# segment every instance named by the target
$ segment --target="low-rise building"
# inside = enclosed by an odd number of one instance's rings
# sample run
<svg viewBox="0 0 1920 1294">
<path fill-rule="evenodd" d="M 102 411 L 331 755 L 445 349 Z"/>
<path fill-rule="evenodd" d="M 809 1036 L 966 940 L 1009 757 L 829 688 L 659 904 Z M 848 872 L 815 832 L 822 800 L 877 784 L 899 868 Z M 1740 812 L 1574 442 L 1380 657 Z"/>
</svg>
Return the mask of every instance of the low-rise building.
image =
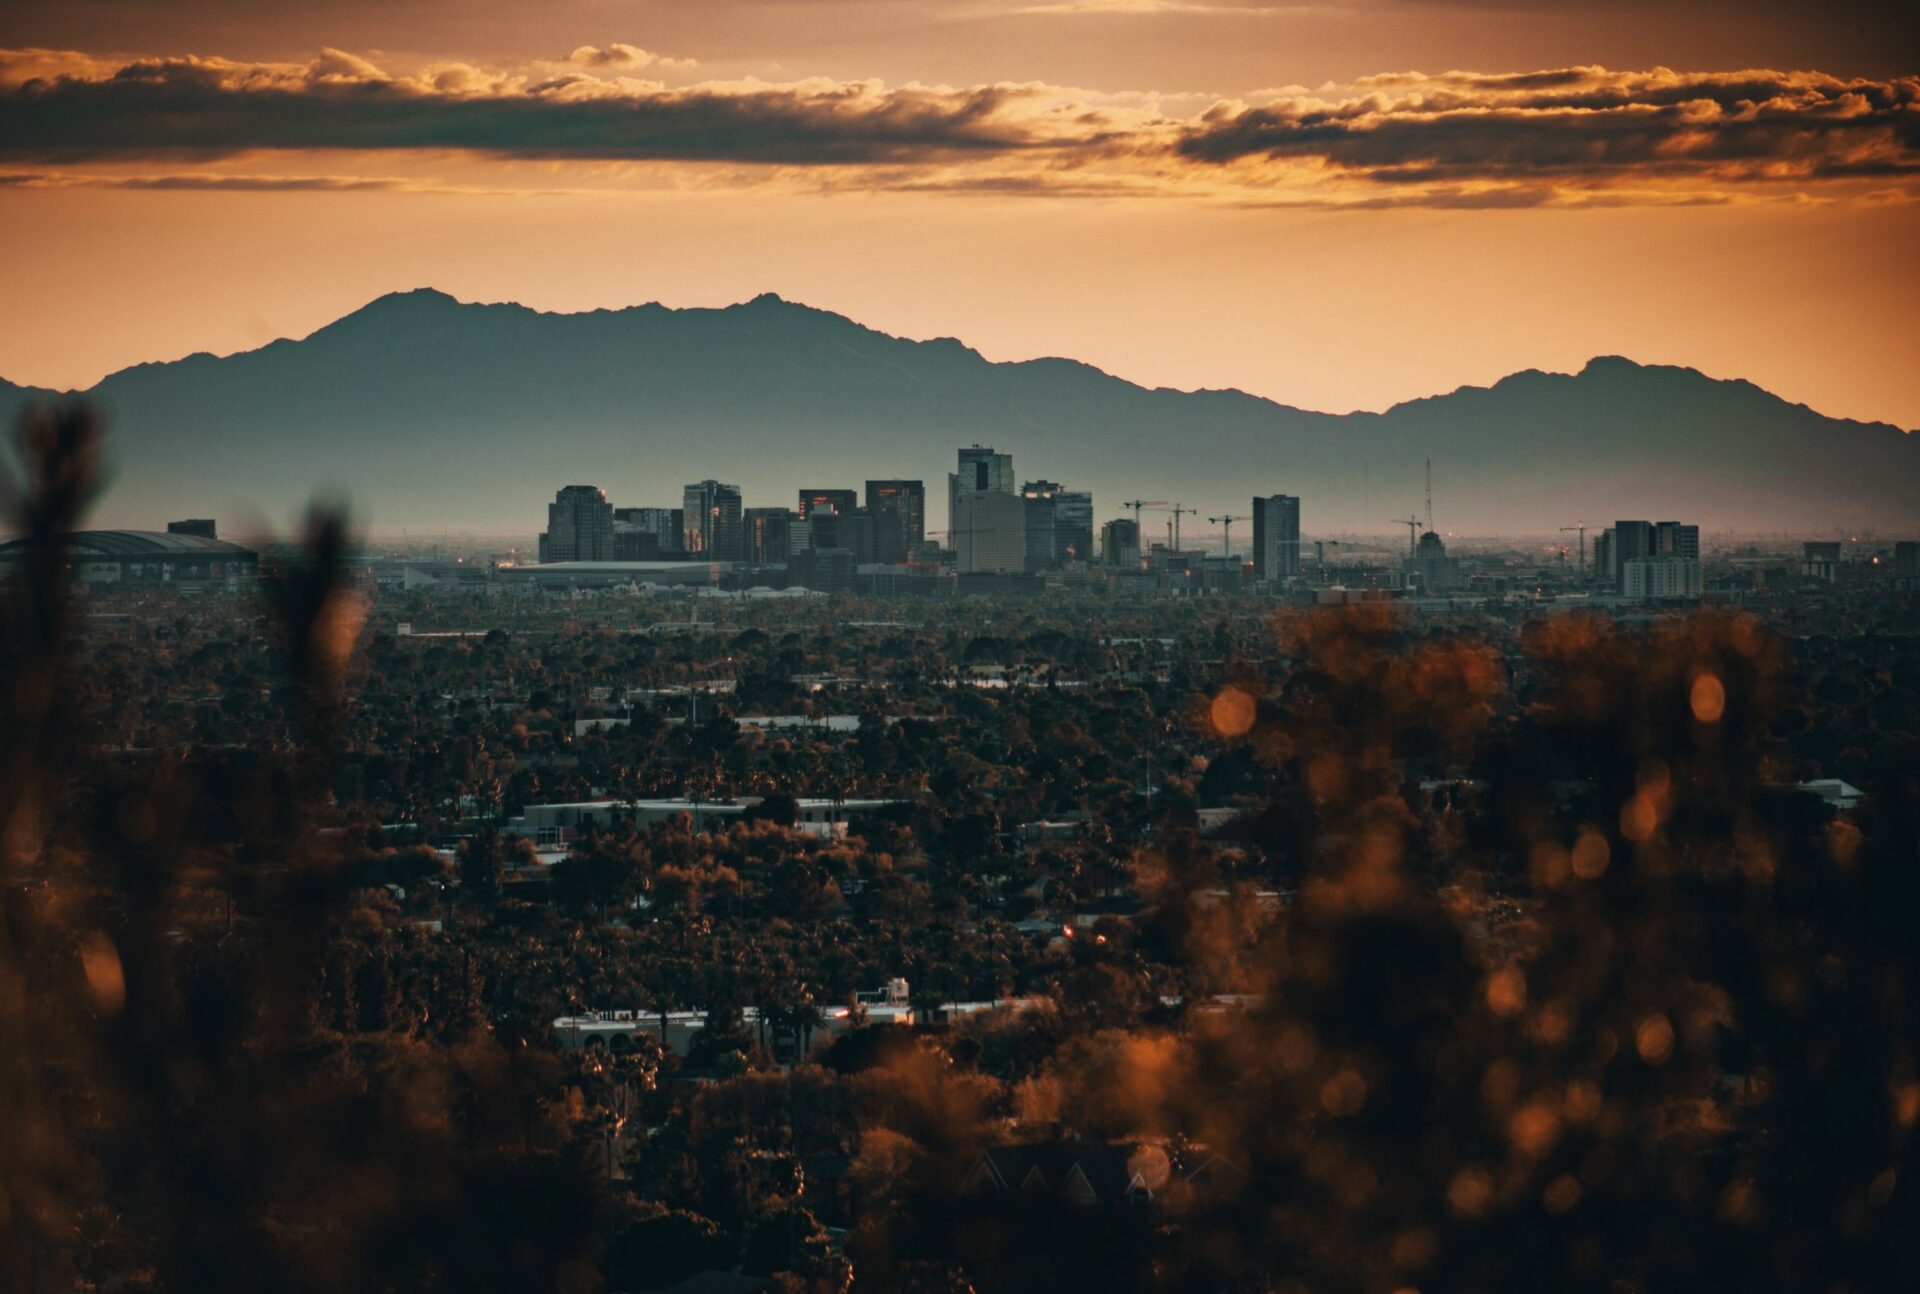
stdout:
<svg viewBox="0 0 1920 1294">
<path fill-rule="evenodd" d="M 257 576 L 258 556 L 253 550 L 197 530 L 188 532 L 115 530 L 76 532 L 61 536 L 54 549 L 59 560 L 81 584 L 198 588 L 224 586 Z M 31 539 L 0 544 L 0 575 L 20 568 L 48 550 Z M 212 523 L 199 523 L 210 531 Z"/>
</svg>

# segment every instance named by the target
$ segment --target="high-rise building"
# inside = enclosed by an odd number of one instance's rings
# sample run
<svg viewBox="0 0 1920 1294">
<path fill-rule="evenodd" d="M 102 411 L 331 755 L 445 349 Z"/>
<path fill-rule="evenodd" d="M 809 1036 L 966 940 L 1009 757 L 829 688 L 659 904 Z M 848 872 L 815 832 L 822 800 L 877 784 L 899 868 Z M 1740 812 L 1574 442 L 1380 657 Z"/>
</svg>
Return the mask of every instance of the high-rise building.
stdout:
<svg viewBox="0 0 1920 1294">
<path fill-rule="evenodd" d="M 957 529 L 958 503 L 964 495 L 980 492 L 1016 493 L 1011 454 L 998 453 L 990 447 L 975 445 L 958 450 L 958 471 L 949 474 L 949 527 Z"/>
<path fill-rule="evenodd" d="M 623 528 L 653 535 L 657 538 L 663 551 L 677 550 L 683 541 L 683 509 L 656 507 L 616 507 L 612 513 L 616 532 Z"/>
<path fill-rule="evenodd" d="M 1700 556 L 1699 525 L 1689 525 L 1674 521 L 1661 521 L 1654 524 L 1654 555 L 1698 561 Z"/>
<path fill-rule="evenodd" d="M 715 561 L 736 561 L 744 559 L 744 548 L 742 497 L 739 487 L 709 479 L 685 486 L 683 501 L 684 549 L 691 554 L 697 554 Z"/>
<path fill-rule="evenodd" d="M 1277 494 L 1252 500 L 1253 535 L 1253 561 L 1256 580 L 1274 582 L 1298 577 L 1301 569 L 1300 538 L 1300 499 L 1296 496 Z"/>
<path fill-rule="evenodd" d="M 1094 510 L 1092 493 L 1084 491 L 1060 491 L 1054 498 L 1054 559 L 1060 566 L 1092 564 L 1093 559 Z"/>
<path fill-rule="evenodd" d="M 956 568 L 962 574 L 986 572 L 1020 572 L 1026 569 L 1027 544 L 1026 539 L 1027 500 L 1016 494 L 997 490 L 971 491 L 960 495 L 950 538 L 956 554 Z"/>
<path fill-rule="evenodd" d="M 1653 523 L 1642 520 L 1617 520 L 1610 532 L 1611 540 L 1608 550 L 1612 569 L 1600 572 L 1612 580 L 1621 593 L 1625 591 L 1625 568 L 1627 563 L 1656 556 L 1656 529 Z"/>
<path fill-rule="evenodd" d="M 612 558 L 613 511 L 604 491 L 592 485 L 571 485 L 562 488 L 549 508 L 549 525 L 539 538 L 539 558 L 541 562 L 603 561 Z"/>
<path fill-rule="evenodd" d="M 904 563 L 925 538 L 925 487 L 921 480 L 868 480 L 865 484 L 866 509 L 872 517 L 875 561 L 890 564 Z"/>
<path fill-rule="evenodd" d="M 1034 571 L 1053 569 L 1058 565 L 1055 540 L 1056 520 L 1056 499 L 1062 489 L 1057 482 L 1041 480 L 1027 482 L 1021 487 L 1020 494 L 1024 504 L 1025 570 Z"/>
<path fill-rule="evenodd" d="M 1623 565 L 1621 579 L 1621 592 L 1627 599 L 1641 601 L 1701 597 L 1703 589 L 1703 573 L 1699 560 L 1676 556 L 1653 556 L 1632 559 Z"/>
<path fill-rule="evenodd" d="M 791 555 L 792 530 L 795 514 L 789 509 L 777 507 L 747 508 L 744 514 L 746 560 L 752 563 L 766 565 L 785 565 Z"/>
<path fill-rule="evenodd" d="M 1804 545 L 1802 573 L 1809 578 L 1830 582 L 1836 580 L 1844 546 L 1840 541 L 1806 541 Z"/>
<path fill-rule="evenodd" d="M 1920 542 L 1912 541 L 1897 541 L 1894 548 L 1893 566 L 1895 577 L 1910 578 L 1920 577 Z"/>
<path fill-rule="evenodd" d="M 1406 573 L 1418 579 L 1421 591 L 1425 594 L 1445 593 L 1460 586 L 1461 580 L 1457 561 L 1448 556 L 1444 542 L 1436 531 L 1427 531 L 1419 539 L 1414 556 L 1406 562 Z"/>
<path fill-rule="evenodd" d="M 614 560 L 655 560 L 667 554 L 680 551 L 683 541 L 682 510 L 656 507 L 618 507 L 613 510 L 613 528 L 610 555 Z"/>
<path fill-rule="evenodd" d="M 1105 566 L 1136 571 L 1141 565 L 1140 535 L 1138 522 L 1129 518 L 1109 520 L 1102 528 L 1102 558 Z"/>
<path fill-rule="evenodd" d="M 841 514 L 822 506 L 814 509 L 805 523 L 809 530 L 809 546 L 813 551 L 847 550 L 856 562 L 863 563 L 874 560 L 874 527 L 871 514 L 864 509 L 855 507 Z"/>
<path fill-rule="evenodd" d="M 1613 585 L 1619 594 L 1632 599 L 1696 596 L 1701 582 L 1699 526 L 1673 521 L 1619 520 L 1595 542 L 1595 576 Z M 1664 567 L 1657 569 L 1636 569 L 1629 584 L 1629 567 L 1636 563 L 1663 562 L 1691 563 L 1691 572 Z"/>
<path fill-rule="evenodd" d="M 858 496 L 854 490 L 837 488 L 801 489 L 798 493 L 798 513 L 801 519 L 810 519 L 816 511 L 825 510 L 841 516 L 849 515 L 858 505 Z"/>
</svg>

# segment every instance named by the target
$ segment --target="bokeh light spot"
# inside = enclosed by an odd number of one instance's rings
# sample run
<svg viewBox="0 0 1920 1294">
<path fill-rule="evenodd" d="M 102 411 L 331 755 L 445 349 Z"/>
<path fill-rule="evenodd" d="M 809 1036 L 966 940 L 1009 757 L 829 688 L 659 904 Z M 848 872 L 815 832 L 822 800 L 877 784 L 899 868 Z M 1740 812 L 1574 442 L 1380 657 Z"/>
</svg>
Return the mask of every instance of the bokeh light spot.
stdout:
<svg viewBox="0 0 1920 1294">
<path fill-rule="evenodd" d="M 1635 1044 L 1643 1060 L 1652 1065 L 1663 1064 L 1671 1054 L 1674 1042 L 1674 1030 L 1665 1015 L 1656 1013 L 1641 1020 L 1635 1030 Z"/>
<path fill-rule="evenodd" d="M 1527 1000 L 1527 985 L 1525 976 L 1517 967 L 1504 967 L 1489 977 L 1486 989 L 1486 995 L 1489 1006 L 1497 1015 L 1508 1016 L 1516 1014 L 1525 1007 Z"/>
<path fill-rule="evenodd" d="M 1367 1097 L 1367 1085 L 1358 1073 L 1350 1069 L 1345 1069 L 1330 1077 L 1322 1086 L 1320 1096 L 1322 1105 L 1331 1116 L 1343 1118 L 1357 1114 L 1364 1108 Z"/>
<path fill-rule="evenodd" d="M 1702 723 L 1717 723 L 1724 713 L 1726 702 L 1724 685 L 1716 675 L 1703 672 L 1694 678 L 1690 693 L 1690 704 L 1695 719 Z"/>
<path fill-rule="evenodd" d="M 1210 707 L 1210 720 L 1215 729 L 1222 737 L 1235 738 L 1245 735 L 1253 727 L 1256 709 L 1254 698 L 1241 688 L 1231 685 L 1224 688 L 1214 697 Z"/>
<path fill-rule="evenodd" d="M 1583 1190 L 1574 1175 L 1562 1173 L 1548 1185 L 1543 1194 L 1543 1203 L 1547 1211 L 1554 1216 L 1560 1216 L 1570 1211 L 1580 1200 Z"/>
<path fill-rule="evenodd" d="M 114 944 L 104 933 L 95 931 L 84 937 L 80 949 L 83 969 L 90 993 L 103 1012 L 116 1015 L 124 1004 L 125 984 L 122 964 Z"/>
<path fill-rule="evenodd" d="M 1589 880 L 1596 879 L 1606 872 L 1610 861 L 1610 849 L 1604 836 L 1597 831 L 1589 830 L 1581 833 L 1572 850 L 1571 861 L 1574 874 L 1582 879 Z"/>
</svg>

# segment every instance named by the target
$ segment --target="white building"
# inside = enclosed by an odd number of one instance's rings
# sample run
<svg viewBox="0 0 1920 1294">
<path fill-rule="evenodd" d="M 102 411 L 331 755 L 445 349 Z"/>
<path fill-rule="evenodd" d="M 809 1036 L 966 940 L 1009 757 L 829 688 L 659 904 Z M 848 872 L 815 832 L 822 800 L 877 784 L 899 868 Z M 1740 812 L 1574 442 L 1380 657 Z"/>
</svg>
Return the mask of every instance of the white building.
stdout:
<svg viewBox="0 0 1920 1294">
<path fill-rule="evenodd" d="M 505 828 L 509 834 L 529 837 L 538 846 L 562 844 L 574 839 L 585 827 L 604 831 L 620 821 L 630 821 L 643 828 L 683 815 L 689 817 L 697 831 L 740 817 L 762 801 L 760 796 L 696 801 L 686 797 L 654 800 L 600 800 L 526 805 L 521 814 L 506 821 Z M 892 799 L 854 799 L 798 798 L 794 828 L 801 833 L 829 837 L 842 835 L 849 820 L 902 803 Z"/>
<path fill-rule="evenodd" d="M 1621 593 L 1627 600 L 1697 599 L 1702 596 L 1704 588 L 1702 564 L 1698 561 L 1679 557 L 1648 557 L 1623 562 L 1621 570 Z"/>
</svg>

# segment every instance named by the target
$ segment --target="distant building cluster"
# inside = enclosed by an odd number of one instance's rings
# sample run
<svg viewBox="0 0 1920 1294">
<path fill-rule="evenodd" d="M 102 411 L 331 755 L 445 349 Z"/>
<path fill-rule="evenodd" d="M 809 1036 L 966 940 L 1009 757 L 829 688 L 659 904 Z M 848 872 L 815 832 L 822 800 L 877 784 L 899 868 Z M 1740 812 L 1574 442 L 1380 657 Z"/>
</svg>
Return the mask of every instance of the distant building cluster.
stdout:
<svg viewBox="0 0 1920 1294">
<path fill-rule="evenodd" d="M 1561 529 L 1580 532 L 1577 567 L 1571 539 L 1550 549 L 1559 565 L 1526 567 L 1525 547 L 1500 558 L 1478 549 L 1463 560 L 1434 525 L 1430 483 L 1425 515 L 1394 519 L 1409 528 L 1404 548 L 1359 538 L 1303 540 L 1303 499 L 1287 492 L 1253 495 L 1248 513 L 1205 517 L 1179 503 L 1134 498 L 1119 505 L 1129 513 L 1099 522 L 1093 495 L 1052 479 L 1019 477 L 1011 454 L 979 443 L 958 449 L 947 483 L 949 530 L 927 532 L 925 483 L 915 479 L 868 479 L 863 492 L 844 485 L 800 488 L 793 507 L 744 507 L 740 487 L 710 479 L 685 485 L 679 507 L 613 507 L 599 487 L 570 484 L 555 495 L 539 545 L 540 565 L 503 570 L 515 580 L 538 585 L 723 584 L 735 588 L 904 595 L 950 593 L 1035 593 L 1048 586 L 1095 587 L 1116 598 L 1260 590 L 1304 604 L 1392 600 L 1416 603 L 1520 595 L 1631 605 L 1736 597 L 1750 591 L 1850 586 L 1870 570 L 1873 581 L 1910 589 L 1920 580 L 1920 544 L 1904 540 L 1871 553 L 1849 540 L 1807 541 L 1797 557 L 1767 565 L 1758 555 L 1726 555 L 1710 580 L 1702 556 L 1700 525 L 1673 520 L 1619 520 L 1594 534 L 1583 521 Z M 1203 521 L 1215 526 L 1204 543 L 1194 541 L 1193 528 Z"/>
<path fill-rule="evenodd" d="M 1699 526 L 1672 521 L 1619 520 L 1597 538 L 1594 551 L 1596 578 L 1614 588 L 1620 596 L 1631 601 L 1700 598 L 1705 590 L 1700 545 Z"/>
<path fill-rule="evenodd" d="M 917 479 L 870 479 L 862 492 L 841 485 L 801 488 L 794 507 L 745 507 L 740 487 L 711 479 L 685 485 L 679 508 L 615 507 L 597 485 L 568 485 L 556 494 L 538 544 L 539 564 L 559 574 L 586 576 L 588 572 L 557 569 L 584 564 L 712 565 L 783 570 L 791 581 L 826 590 L 937 576 L 960 577 L 983 589 L 993 582 L 1063 574 L 1140 577 L 1193 590 L 1296 581 L 1302 576 L 1299 497 L 1276 494 L 1252 500 L 1253 550 L 1251 560 L 1229 550 L 1217 555 L 1182 546 L 1179 521 L 1195 511 L 1160 501 L 1132 500 L 1134 515 L 1097 524 L 1093 494 L 1047 479 L 1020 479 L 1010 454 L 978 444 L 959 449 L 947 482 L 949 527 L 944 544 L 928 539 L 925 483 Z M 1148 508 L 1169 514 L 1166 543 L 1148 541 L 1140 514 Z M 646 573 L 674 583 L 671 572 L 649 569 Z M 610 569 L 593 573 L 616 579 L 620 572 Z"/>
<path fill-rule="evenodd" d="M 574 484 L 562 488 L 548 507 L 547 526 L 538 540 L 539 564 L 719 564 L 818 569 L 831 578 L 863 565 L 908 566 L 926 555 L 924 483 L 918 480 L 878 479 L 866 481 L 864 504 L 854 488 L 828 487 L 800 489 L 795 507 L 745 507 L 741 487 L 711 478 L 684 486 L 679 507 L 615 507 L 600 487 Z"/>
</svg>

